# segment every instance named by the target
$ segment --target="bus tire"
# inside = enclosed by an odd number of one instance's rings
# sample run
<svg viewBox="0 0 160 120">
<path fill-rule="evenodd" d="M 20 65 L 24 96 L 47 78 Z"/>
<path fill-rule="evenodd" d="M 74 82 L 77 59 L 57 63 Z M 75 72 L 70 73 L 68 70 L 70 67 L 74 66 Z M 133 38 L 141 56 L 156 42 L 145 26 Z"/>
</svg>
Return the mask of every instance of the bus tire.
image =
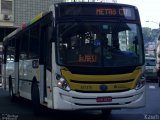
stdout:
<svg viewBox="0 0 160 120">
<path fill-rule="evenodd" d="M 37 115 L 41 114 L 40 113 L 40 97 L 39 92 L 38 85 L 36 81 L 35 80 L 32 84 L 31 95 L 32 102 L 34 114 Z"/>
<path fill-rule="evenodd" d="M 13 94 L 13 89 L 12 78 L 13 77 L 9 76 L 9 92 L 11 99 L 12 102 L 15 102 L 16 101 L 16 97 L 14 93 Z"/>
<path fill-rule="evenodd" d="M 110 116 L 112 109 L 102 109 L 102 118 L 104 119 L 108 119 Z"/>
<path fill-rule="evenodd" d="M 158 79 L 158 85 L 160 88 L 160 79 Z"/>
</svg>

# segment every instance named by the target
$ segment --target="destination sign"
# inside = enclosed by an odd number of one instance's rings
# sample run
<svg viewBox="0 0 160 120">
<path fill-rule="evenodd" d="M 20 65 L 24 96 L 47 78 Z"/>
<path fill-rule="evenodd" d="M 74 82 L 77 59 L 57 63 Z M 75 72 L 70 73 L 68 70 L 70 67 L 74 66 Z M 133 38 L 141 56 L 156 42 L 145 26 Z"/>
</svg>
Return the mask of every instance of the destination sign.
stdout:
<svg viewBox="0 0 160 120">
<path fill-rule="evenodd" d="M 118 9 L 112 8 L 99 8 L 97 9 L 96 10 L 96 15 L 102 15 L 115 16 L 126 16 L 131 17 L 132 16 L 131 12 L 132 13 L 130 9 L 128 8 L 122 8 Z"/>
<path fill-rule="evenodd" d="M 91 6 L 81 5 L 73 5 L 63 6 L 64 5 L 60 6 L 58 11 L 59 11 L 57 16 L 60 17 L 65 17 L 82 16 L 94 16 L 111 17 L 117 17 L 131 20 L 135 20 L 136 19 L 135 10 L 133 7 L 125 6 L 115 6 L 111 5 L 113 6 L 105 5 L 102 6 L 98 5 Z"/>
</svg>

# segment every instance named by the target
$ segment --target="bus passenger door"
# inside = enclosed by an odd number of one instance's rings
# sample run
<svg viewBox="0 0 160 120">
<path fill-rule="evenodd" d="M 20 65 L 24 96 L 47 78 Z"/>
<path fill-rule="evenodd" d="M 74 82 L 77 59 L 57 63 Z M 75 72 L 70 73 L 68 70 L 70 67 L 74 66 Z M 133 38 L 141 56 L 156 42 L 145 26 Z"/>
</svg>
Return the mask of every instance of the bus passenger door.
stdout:
<svg viewBox="0 0 160 120">
<path fill-rule="evenodd" d="M 52 56 L 52 39 L 51 41 L 52 37 L 52 25 L 49 24 L 45 26 L 41 29 L 41 39 L 42 39 L 40 44 L 41 44 L 40 55 L 41 72 L 44 72 L 42 73 L 41 74 L 40 86 L 41 94 L 41 102 L 47 103 L 47 106 L 50 108 L 52 108 L 53 91 L 51 90 L 53 89 L 52 82 L 52 76 L 51 72 L 52 68 L 51 66 L 52 66 L 51 60 Z"/>
<path fill-rule="evenodd" d="M 24 84 L 24 80 L 23 82 L 24 78 L 24 70 L 23 65 L 24 67 L 24 62 L 21 58 L 19 61 L 19 86 L 20 94 L 22 90 L 23 92 Z"/>
</svg>

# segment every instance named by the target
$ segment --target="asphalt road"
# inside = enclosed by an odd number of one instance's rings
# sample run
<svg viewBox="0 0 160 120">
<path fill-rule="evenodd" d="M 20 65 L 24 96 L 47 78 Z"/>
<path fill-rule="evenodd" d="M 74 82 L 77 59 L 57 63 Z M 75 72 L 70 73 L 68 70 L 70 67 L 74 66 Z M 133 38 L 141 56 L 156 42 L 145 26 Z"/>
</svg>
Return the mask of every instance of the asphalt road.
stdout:
<svg viewBox="0 0 160 120">
<path fill-rule="evenodd" d="M 91 111 L 76 111 L 72 112 L 66 111 L 55 111 L 44 108 L 42 114 L 38 116 L 34 115 L 32 108 L 32 105 L 30 101 L 24 99 L 20 99 L 16 102 L 11 102 L 10 100 L 9 93 L 0 88 L 0 120 L 101 120 L 103 119 L 101 113 L 102 112 L 97 110 Z M 155 83 L 147 82 L 146 89 L 147 90 L 146 97 L 146 105 L 144 108 L 134 109 L 127 109 L 117 110 L 113 110 L 111 115 L 109 119 L 107 120 L 160 120 L 160 88 L 159 88 L 157 83 Z"/>
</svg>

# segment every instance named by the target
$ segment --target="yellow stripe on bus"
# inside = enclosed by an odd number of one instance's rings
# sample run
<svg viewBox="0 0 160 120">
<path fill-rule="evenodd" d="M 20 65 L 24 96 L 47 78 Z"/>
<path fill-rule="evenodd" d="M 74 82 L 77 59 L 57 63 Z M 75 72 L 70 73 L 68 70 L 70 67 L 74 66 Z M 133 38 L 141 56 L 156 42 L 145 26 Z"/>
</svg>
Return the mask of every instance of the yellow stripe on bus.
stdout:
<svg viewBox="0 0 160 120">
<path fill-rule="evenodd" d="M 135 69 L 132 73 L 112 75 L 89 75 L 73 74 L 69 71 L 66 69 L 61 69 L 62 75 L 68 82 L 72 90 L 76 90 L 91 91 L 100 91 L 100 85 L 105 85 L 107 86 L 107 90 L 111 91 L 114 90 L 118 90 L 133 89 L 135 86 L 137 81 L 140 77 L 142 73 L 142 70 L 140 69 Z M 122 83 L 118 82 L 121 81 L 122 81 Z M 109 83 L 109 84 L 106 83 L 110 82 Z"/>
</svg>

